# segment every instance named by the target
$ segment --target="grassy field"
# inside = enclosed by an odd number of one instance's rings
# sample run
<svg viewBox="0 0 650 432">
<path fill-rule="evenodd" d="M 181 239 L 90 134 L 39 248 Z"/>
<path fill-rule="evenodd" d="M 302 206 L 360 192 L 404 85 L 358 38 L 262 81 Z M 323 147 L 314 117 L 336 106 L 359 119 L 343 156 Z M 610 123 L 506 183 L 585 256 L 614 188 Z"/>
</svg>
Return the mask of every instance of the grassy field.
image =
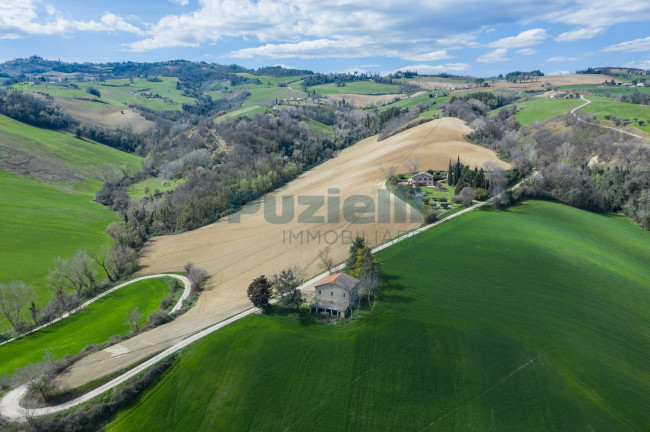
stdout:
<svg viewBox="0 0 650 432">
<path fill-rule="evenodd" d="M 366 81 L 356 81 L 348 83 L 342 87 L 337 87 L 335 83 L 326 84 L 309 87 L 309 91 L 315 91 L 320 94 L 324 95 L 335 94 L 360 94 L 373 95 L 399 93 L 399 86 L 390 84 L 383 84 Z"/>
<path fill-rule="evenodd" d="M 312 129 L 326 134 L 329 138 L 334 138 L 334 127 L 324 124 L 312 119 L 307 117 L 303 117 L 303 119 Z"/>
<path fill-rule="evenodd" d="M 110 80 L 103 82 L 77 82 L 79 89 L 73 89 L 61 86 L 48 84 L 28 85 L 21 84 L 20 89 L 26 92 L 49 94 L 54 97 L 69 98 L 88 98 L 92 99 L 96 97 L 86 92 L 87 88 L 91 86 L 100 91 L 101 95 L 98 99 L 110 105 L 121 105 L 136 104 L 146 106 L 154 110 L 180 110 L 182 103 L 193 103 L 195 99 L 183 95 L 181 90 L 176 89 L 177 78 L 161 77 L 161 82 L 151 82 L 141 78 L 135 78 L 132 83 L 127 79 Z M 92 107 L 102 109 L 102 104 L 95 102 Z M 153 97 L 157 94 L 161 97 Z"/>
<path fill-rule="evenodd" d="M 650 375 L 647 367 L 650 356 L 650 266 L 650 235 L 624 218 L 599 215 L 551 203 L 531 201 L 502 212 L 486 209 L 469 213 L 378 254 L 384 268 L 384 296 L 361 320 L 329 325 L 281 313 L 249 317 L 227 327 L 188 348 L 168 374 L 107 426 L 108 431 L 160 430 L 169 431 L 234 430 L 305 431 L 312 430 L 505 431 L 649 430 L 650 426 Z"/>
<path fill-rule="evenodd" d="M 163 193 L 174 189 L 185 182 L 185 179 L 173 180 L 165 181 L 159 178 L 149 178 L 134 184 L 128 187 L 128 191 L 129 197 L 136 200 L 146 195 L 145 189 L 149 188 L 151 194 L 158 190 Z"/>
<path fill-rule="evenodd" d="M 620 102 L 611 98 L 596 96 L 591 96 L 587 98 L 593 102 L 580 109 L 580 111 L 593 114 L 601 121 L 606 121 L 604 118 L 605 115 L 613 115 L 621 119 L 627 118 L 630 119 L 630 125 L 646 133 L 650 133 L 650 106 Z M 639 120 L 645 120 L 645 125 L 641 126 L 632 119 L 639 118 Z"/>
<path fill-rule="evenodd" d="M 560 89 L 573 90 L 586 90 L 595 95 L 604 96 L 622 94 L 631 94 L 637 91 L 650 94 L 650 87 L 631 88 L 621 87 L 613 87 L 598 85 L 578 85 L 574 86 L 561 86 Z"/>
<path fill-rule="evenodd" d="M 0 115 L 0 164 L 2 158 L 31 161 L 13 172 L 9 171 L 10 165 L 0 165 L 0 253 L 0 282 L 22 280 L 35 286 L 37 293 L 37 305 L 46 302 L 50 294 L 46 289 L 44 278 L 56 256 L 70 257 L 81 247 L 93 252 L 112 240 L 104 232 L 108 224 L 118 220 L 117 216 L 99 204 L 93 202 L 94 195 L 101 186 L 101 182 L 97 177 L 101 166 L 105 164 L 126 165 L 133 169 L 139 168 L 141 158 L 127 154 L 94 142 L 79 140 L 68 134 L 32 127 Z M 6 330 L 8 323 L 1 317 L 0 331 Z M 24 170 L 34 173 L 31 178 L 25 176 Z"/>
<path fill-rule="evenodd" d="M 515 104 L 519 110 L 515 115 L 516 120 L 525 125 L 529 125 L 536 121 L 543 122 L 557 116 L 563 115 L 572 109 L 584 103 L 584 101 L 577 99 L 559 99 L 533 98 L 533 99 Z"/>
<path fill-rule="evenodd" d="M 163 277 L 139 281 L 118 290 L 95 302 L 72 316 L 35 333 L 0 347 L 0 375 L 12 373 L 20 367 L 43 360 L 45 350 L 49 349 L 57 359 L 69 354 L 76 354 L 89 344 L 102 344 L 112 337 L 126 334 L 130 329 L 126 322 L 127 314 L 136 306 L 143 315 L 140 324 L 144 324 L 148 315 L 159 307 L 160 300 L 169 294 L 169 286 Z"/>
</svg>

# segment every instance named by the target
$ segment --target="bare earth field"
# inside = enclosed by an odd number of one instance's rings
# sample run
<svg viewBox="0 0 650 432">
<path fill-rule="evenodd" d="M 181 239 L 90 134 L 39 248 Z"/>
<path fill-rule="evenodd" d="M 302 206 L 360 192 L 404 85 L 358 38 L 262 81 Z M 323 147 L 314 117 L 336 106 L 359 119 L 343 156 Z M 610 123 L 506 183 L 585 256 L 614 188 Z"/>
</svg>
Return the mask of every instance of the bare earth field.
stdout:
<svg viewBox="0 0 650 432">
<path fill-rule="evenodd" d="M 381 105 L 392 102 L 396 99 L 400 99 L 405 96 L 401 94 L 369 95 L 355 94 L 331 94 L 326 96 L 329 102 L 339 102 L 343 100 L 356 107 L 368 107 L 376 105 Z"/>
<path fill-rule="evenodd" d="M 249 205 L 239 213 L 240 223 L 223 220 L 197 230 L 176 235 L 159 237 L 150 242 L 141 260 L 143 274 L 181 270 L 184 263 L 189 261 L 207 270 L 211 277 L 197 305 L 187 313 L 174 321 L 121 343 L 119 353 L 104 351 L 88 356 L 69 370 L 62 378 L 66 385 L 77 386 L 119 370 L 170 345 L 207 326 L 223 320 L 250 307 L 246 294 L 248 283 L 261 274 L 270 275 L 290 266 L 298 265 L 306 269 L 306 277 L 322 272 L 317 256 L 318 250 L 329 249 L 330 255 L 337 263 L 345 259 L 352 237 L 364 234 L 371 244 L 381 243 L 421 224 L 421 217 L 415 210 L 411 212 L 402 201 L 395 202 L 391 196 L 389 210 L 378 214 L 391 217 L 388 221 L 377 218 L 374 209 L 365 214 L 349 215 L 351 208 L 364 206 L 344 201 L 353 195 L 363 195 L 365 202 L 373 201 L 376 206 L 390 194 L 383 188 L 386 170 L 393 167 L 398 172 L 405 172 L 404 161 L 411 156 L 418 155 L 422 161 L 420 169 L 447 169 L 449 161 L 459 156 L 464 163 L 481 166 L 490 160 L 506 168 L 508 164 L 499 160 L 493 151 L 467 143 L 462 137 L 471 130 L 463 121 L 453 118 L 442 118 L 419 126 L 379 142 L 376 137 L 370 137 L 341 152 L 338 156 L 314 168 L 278 191 L 265 197 L 265 204 Z M 325 205 L 313 214 L 323 220 L 304 220 L 305 197 L 324 197 Z M 284 223 L 266 218 L 264 214 L 284 214 L 280 197 L 295 197 L 294 205 L 286 208 L 296 209 L 294 215 Z M 277 197 L 277 210 L 265 209 L 266 205 Z M 338 211 L 328 212 L 328 207 L 338 196 L 341 204 L 330 206 Z M 362 223 L 361 216 L 371 216 L 367 223 Z M 395 220 L 399 214 L 405 214 L 404 220 Z M 332 220 L 338 215 L 339 221 Z"/>
<path fill-rule="evenodd" d="M 130 129 L 137 133 L 143 132 L 151 128 L 154 124 L 132 109 L 125 107 L 106 106 L 106 108 L 90 108 L 86 106 L 85 101 L 60 98 L 55 98 L 57 104 L 63 106 L 70 115 L 79 120 L 91 123 L 106 128 L 111 128 Z"/>
<path fill-rule="evenodd" d="M 609 80 L 612 78 L 607 75 L 599 74 L 567 74 L 565 75 L 555 75 L 539 77 L 539 81 L 519 83 L 514 83 L 503 81 L 498 82 L 493 85 L 493 88 L 526 89 L 532 88 L 537 89 L 541 88 L 542 85 L 548 82 L 553 86 L 579 85 L 592 84 L 602 84 L 605 80 Z"/>
</svg>

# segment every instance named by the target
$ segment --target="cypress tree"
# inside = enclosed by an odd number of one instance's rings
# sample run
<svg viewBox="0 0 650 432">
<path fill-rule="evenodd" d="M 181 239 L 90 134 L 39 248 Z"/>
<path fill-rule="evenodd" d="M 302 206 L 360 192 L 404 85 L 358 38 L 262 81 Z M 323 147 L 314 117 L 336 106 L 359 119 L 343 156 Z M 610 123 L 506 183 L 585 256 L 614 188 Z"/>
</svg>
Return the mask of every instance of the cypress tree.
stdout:
<svg viewBox="0 0 650 432">
<path fill-rule="evenodd" d="M 452 169 L 451 158 L 449 161 L 449 166 L 447 179 L 447 183 L 450 187 L 452 184 Z"/>
</svg>

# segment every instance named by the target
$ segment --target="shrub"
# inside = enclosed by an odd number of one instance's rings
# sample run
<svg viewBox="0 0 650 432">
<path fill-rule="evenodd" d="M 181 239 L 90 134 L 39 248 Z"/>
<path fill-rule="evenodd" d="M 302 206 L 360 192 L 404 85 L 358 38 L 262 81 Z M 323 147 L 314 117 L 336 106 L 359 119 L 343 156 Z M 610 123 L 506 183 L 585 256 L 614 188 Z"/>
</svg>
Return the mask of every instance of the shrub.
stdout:
<svg viewBox="0 0 650 432">
<path fill-rule="evenodd" d="M 484 201 L 488 197 L 488 193 L 486 189 L 482 188 L 475 188 L 474 191 L 475 198 L 480 201 Z"/>
<path fill-rule="evenodd" d="M 101 92 L 97 89 L 91 86 L 89 86 L 86 91 L 88 93 L 92 95 L 97 97 L 101 97 Z"/>
<path fill-rule="evenodd" d="M 425 213 L 424 218 L 426 224 L 430 224 L 434 222 L 438 219 L 439 212 L 435 210 L 429 210 L 429 211 Z"/>
<path fill-rule="evenodd" d="M 164 310 L 157 310 L 152 312 L 147 319 L 146 323 L 146 327 L 153 328 L 166 323 L 170 322 L 173 318 Z"/>
</svg>

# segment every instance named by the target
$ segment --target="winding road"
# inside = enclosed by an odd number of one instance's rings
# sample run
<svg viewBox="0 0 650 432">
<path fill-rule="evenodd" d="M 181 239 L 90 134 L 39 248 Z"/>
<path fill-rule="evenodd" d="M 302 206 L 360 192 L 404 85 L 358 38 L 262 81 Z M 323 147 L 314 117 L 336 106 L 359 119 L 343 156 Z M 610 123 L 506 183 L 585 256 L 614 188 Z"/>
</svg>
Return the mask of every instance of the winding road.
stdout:
<svg viewBox="0 0 650 432">
<path fill-rule="evenodd" d="M 579 121 L 585 123 L 598 127 L 612 130 L 633 137 L 642 139 L 650 142 L 650 138 L 649 138 L 636 134 L 616 128 L 609 126 L 598 124 L 588 122 L 576 114 L 576 111 L 584 107 L 592 102 L 591 100 L 587 99 L 581 94 L 581 98 L 585 103 L 571 110 L 570 113 L 572 115 Z"/>
<path fill-rule="evenodd" d="M 77 312 L 85 308 L 91 304 L 119 289 L 138 281 L 147 279 L 163 277 L 171 277 L 180 280 L 184 285 L 184 290 L 179 300 L 169 313 L 173 313 L 180 309 L 184 300 L 189 296 L 191 289 L 191 282 L 186 277 L 174 274 L 157 274 L 153 275 L 141 276 L 123 283 L 103 292 L 70 311 L 65 313 L 59 317 L 20 335 L 2 342 L 0 346 L 7 344 L 24 337 L 65 319 Z"/>
<path fill-rule="evenodd" d="M 119 385 L 152 366 L 166 357 L 176 352 L 222 328 L 240 319 L 257 312 L 258 308 L 251 308 L 207 328 L 186 338 L 119 376 L 99 387 L 71 401 L 54 406 L 35 409 L 28 409 L 21 406 L 20 402 L 27 391 L 27 385 L 22 385 L 10 391 L 0 401 L 0 415 L 15 421 L 24 421 L 29 417 L 35 417 L 57 413 L 74 407 L 86 402 Z M 477 203 L 463 210 L 448 216 L 440 220 L 410 232 L 401 237 L 372 249 L 373 254 L 401 242 L 409 239 L 423 232 L 457 217 L 490 203 L 494 198 Z M 126 284 L 139 280 L 154 277 L 171 276 L 185 281 L 186 287 L 184 294 L 177 306 L 181 304 L 182 300 L 187 297 L 189 282 L 186 277 L 170 274 L 159 274 L 135 279 Z M 305 290 L 312 288 L 313 284 L 330 273 L 324 272 L 302 284 L 298 289 Z M 344 263 L 333 269 L 333 271 L 339 271 L 343 269 Z M 514 189 L 520 186 L 521 182 L 512 188 Z M 117 289 L 125 284 L 113 289 Z"/>
</svg>

